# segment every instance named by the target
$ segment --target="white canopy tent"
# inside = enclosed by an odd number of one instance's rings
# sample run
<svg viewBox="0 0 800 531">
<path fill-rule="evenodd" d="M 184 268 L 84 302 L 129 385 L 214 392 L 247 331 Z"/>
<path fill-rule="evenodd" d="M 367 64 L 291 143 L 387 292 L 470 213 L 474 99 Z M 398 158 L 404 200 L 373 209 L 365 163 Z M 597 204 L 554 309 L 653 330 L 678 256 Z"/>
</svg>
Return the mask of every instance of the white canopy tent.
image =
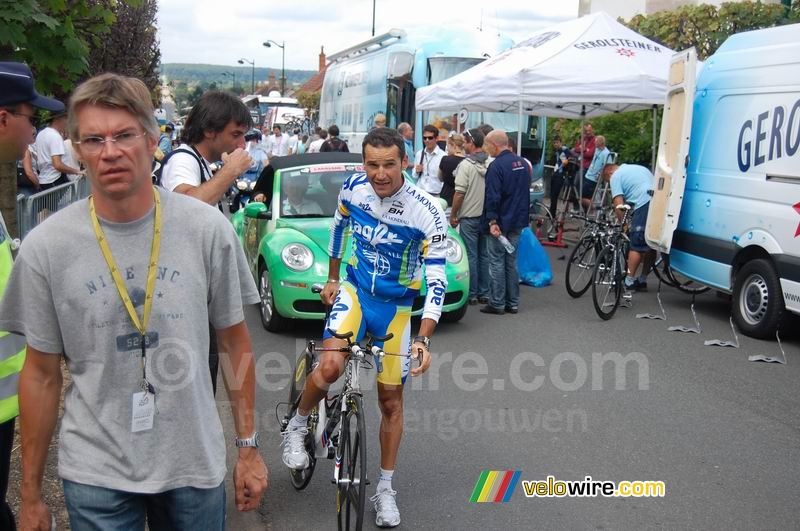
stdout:
<svg viewBox="0 0 800 531">
<path fill-rule="evenodd" d="M 554 117 L 583 118 L 618 112 L 645 109 L 664 103 L 670 61 L 673 51 L 642 36 L 621 24 L 605 13 L 600 12 L 562 23 L 540 31 L 526 41 L 451 78 L 418 90 L 416 94 L 416 110 L 458 111 L 463 108 L 474 111 L 521 113 Z"/>
</svg>

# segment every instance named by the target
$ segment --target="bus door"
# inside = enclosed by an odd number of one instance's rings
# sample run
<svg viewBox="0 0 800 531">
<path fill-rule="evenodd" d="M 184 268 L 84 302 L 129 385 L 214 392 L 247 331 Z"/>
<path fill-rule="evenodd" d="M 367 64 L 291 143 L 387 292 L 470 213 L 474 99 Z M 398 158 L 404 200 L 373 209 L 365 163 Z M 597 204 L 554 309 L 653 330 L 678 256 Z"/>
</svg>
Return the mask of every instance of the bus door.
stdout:
<svg viewBox="0 0 800 531">
<path fill-rule="evenodd" d="M 670 66 L 666 100 L 660 134 L 655 174 L 645 234 L 648 245 L 664 253 L 669 253 L 672 241 L 673 233 L 678 223 L 683 197 L 689 161 L 688 157 L 692 123 L 693 101 L 695 89 L 697 57 L 694 48 L 674 54 Z"/>
<path fill-rule="evenodd" d="M 390 55 L 387 73 L 387 105 L 386 114 L 388 127 L 395 128 L 402 122 L 408 122 L 414 128 L 415 116 L 414 108 L 415 96 L 415 90 L 412 80 L 412 72 L 414 60 L 414 54 L 407 52 L 395 52 Z"/>
</svg>

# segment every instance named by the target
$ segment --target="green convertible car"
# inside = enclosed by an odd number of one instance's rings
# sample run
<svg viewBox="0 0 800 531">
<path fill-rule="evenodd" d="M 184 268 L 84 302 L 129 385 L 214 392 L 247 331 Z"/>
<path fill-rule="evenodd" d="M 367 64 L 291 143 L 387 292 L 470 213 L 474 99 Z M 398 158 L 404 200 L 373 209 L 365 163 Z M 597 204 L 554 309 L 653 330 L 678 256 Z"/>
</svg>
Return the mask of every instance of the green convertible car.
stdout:
<svg viewBox="0 0 800 531">
<path fill-rule="evenodd" d="M 315 153 L 279 158 L 266 167 L 259 178 L 256 189 L 264 191 L 268 197 L 264 203 L 252 202 L 232 216 L 232 222 L 242 244 L 250 267 L 260 291 L 262 324 L 269 331 L 279 331 L 292 319 L 324 319 L 325 310 L 318 294 L 311 292 L 315 284 L 323 285 L 328 275 L 328 254 L 329 232 L 341 186 L 352 173 L 364 172 L 361 154 L 351 153 Z M 457 231 L 449 228 L 446 271 L 448 282 L 443 308 L 442 321 L 458 321 L 466 313 L 469 283 L 469 270 L 465 247 Z M 419 315 L 423 310 L 425 287 L 413 304 L 413 315 Z M 350 255 L 349 242 L 342 263 L 341 278 L 345 276 L 345 268 Z"/>
</svg>

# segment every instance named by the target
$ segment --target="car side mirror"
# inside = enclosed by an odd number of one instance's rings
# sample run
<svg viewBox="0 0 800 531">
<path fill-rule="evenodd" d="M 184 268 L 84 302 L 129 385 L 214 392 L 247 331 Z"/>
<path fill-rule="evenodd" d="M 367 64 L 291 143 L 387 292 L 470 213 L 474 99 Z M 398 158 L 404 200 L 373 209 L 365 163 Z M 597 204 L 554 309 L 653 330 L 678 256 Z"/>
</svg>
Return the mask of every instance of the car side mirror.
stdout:
<svg viewBox="0 0 800 531">
<path fill-rule="evenodd" d="M 446 211 L 448 207 L 448 205 L 447 201 L 443 198 L 439 197 L 438 200 L 441 207 L 443 211 Z"/>
<path fill-rule="evenodd" d="M 246 205 L 244 212 L 245 217 L 255 219 L 271 219 L 272 216 L 267 205 L 263 203 L 259 202 L 251 202 Z"/>
</svg>

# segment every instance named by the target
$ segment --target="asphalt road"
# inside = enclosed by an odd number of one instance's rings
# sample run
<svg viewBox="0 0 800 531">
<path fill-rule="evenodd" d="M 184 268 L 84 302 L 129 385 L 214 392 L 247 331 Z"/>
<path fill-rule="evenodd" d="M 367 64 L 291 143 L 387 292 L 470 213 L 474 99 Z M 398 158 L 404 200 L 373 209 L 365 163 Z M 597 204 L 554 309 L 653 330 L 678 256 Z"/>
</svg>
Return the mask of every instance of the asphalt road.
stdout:
<svg viewBox="0 0 800 531">
<path fill-rule="evenodd" d="M 747 361 L 750 354 L 780 354 L 777 344 L 740 336 L 740 349 L 704 347 L 704 339 L 731 339 L 729 302 L 710 292 L 697 298 L 696 308 L 703 334 L 686 334 L 666 331 L 670 325 L 692 325 L 689 297 L 665 286 L 662 296 L 668 321 L 635 320 L 635 312 L 657 313 L 655 286 L 651 279 L 649 292 L 635 295 L 633 308 L 622 308 L 609 323 L 596 317 L 589 294 L 575 301 L 564 291 L 564 251 L 549 249 L 554 269 L 554 283 L 546 288 L 523 287 L 519 315 L 487 316 L 472 308 L 460 323 L 440 326 L 434 338 L 435 368 L 406 388 L 406 428 L 394 481 L 403 520 L 401 529 L 548 528 L 575 529 L 786 529 L 798 527 L 797 478 L 800 467 L 800 359 L 797 338 L 784 341 L 787 365 Z M 335 489 L 330 482 L 333 461 L 321 461 L 307 490 L 294 492 L 280 458 L 278 424 L 273 413 L 277 402 L 287 399 L 288 361 L 294 359 L 305 337 L 319 336 L 320 323 L 299 325 L 283 335 L 265 332 L 254 309 L 247 314 L 262 374 L 257 397 L 264 456 L 270 470 L 270 487 L 260 510 L 263 523 L 244 524 L 232 518 L 230 528 L 305 529 L 335 529 Z M 665 497 L 527 498 L 520 481 L 508 503 L 468 503 L 483 470 L 520 471 L 522 481 L 594 479 L 606 481 L 643 480 L 664 482 Z M 378 469 L 378 421 L 374 373 L 370 371 L 365 399 L 368 414 L 370 495 L 374 493 Z M 615 364 L 613 353 L 620 353 L 624 360 Z M 368 512 L 369 528 L 373 527 L 374 513 Z"/>
</svg>

